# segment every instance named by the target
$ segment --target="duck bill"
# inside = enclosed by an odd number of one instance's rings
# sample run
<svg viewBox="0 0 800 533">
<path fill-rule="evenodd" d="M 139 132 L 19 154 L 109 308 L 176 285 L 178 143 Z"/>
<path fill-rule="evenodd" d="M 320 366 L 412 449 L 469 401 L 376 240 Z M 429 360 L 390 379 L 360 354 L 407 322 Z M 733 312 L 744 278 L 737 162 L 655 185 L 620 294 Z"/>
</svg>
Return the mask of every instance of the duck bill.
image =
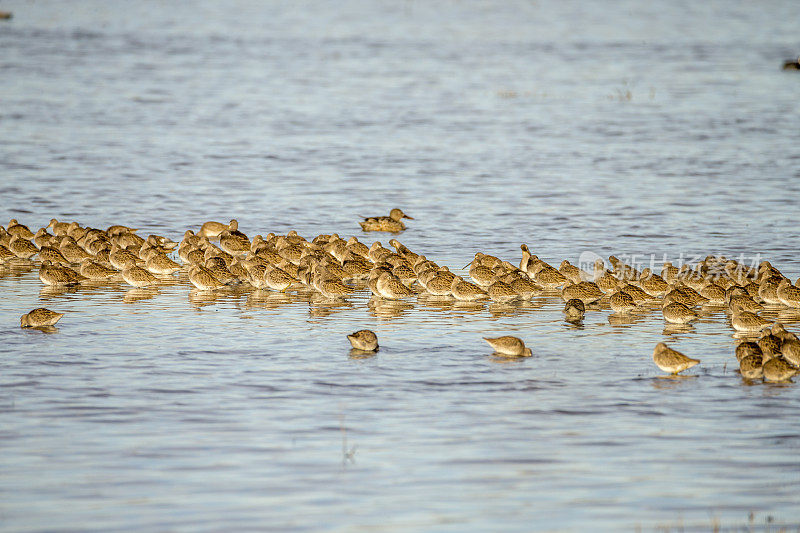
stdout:
<svg viewBox="0 0 800 533">
<path fill-rule="evenodd" d="M 402 218 L 411 219 L 409 220 L 414 220 L 414 218 L 404 214 L 402 217 Z"/>
</svg>

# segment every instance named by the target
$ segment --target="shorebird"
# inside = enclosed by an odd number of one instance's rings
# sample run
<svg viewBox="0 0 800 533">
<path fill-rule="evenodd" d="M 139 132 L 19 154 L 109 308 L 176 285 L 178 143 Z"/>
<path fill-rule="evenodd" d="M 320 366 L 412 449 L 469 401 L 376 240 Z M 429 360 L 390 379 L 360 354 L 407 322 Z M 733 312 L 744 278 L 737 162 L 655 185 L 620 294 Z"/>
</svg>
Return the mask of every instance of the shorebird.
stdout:
<svg viewBox="0 0 800 533">
<path fill-rule="evenodd" d="M 785 60 L 782 66 L 782 70 L 800 70 L 800 56 L 795 60 Z"/>
<path fill-rule="evenodd" d="M 25 238 L 17 235 L 13 235 L 9 243 L 8 249 L 19 258 L 28 259 L 37 254 L 39 250 L 32 242 Z"/>
<path fill-rule="evenodd" d="M 9 260 L 17 258 L 18 257 L 5 246 L 0 245 L 0 263 L 5 262 Z"/>
<path fill-rule="evenodd" d="M 740 374 L 745 378 L 750 380 L 763 378 L 763 367 L 762 356 L 757 354 L 751 354 L 745 356 L 739 361 L 740 365 L 739 370 Z"/>
<path fill-rule="evenodd" d="M 788 307 L 796 308 L 800 307 L 800 288 L 797 287 L 791 284 L 790 280 L 784 278 L 778 285 L 776 289 L 777 296 L 780 302 Z"/>
<path fill-rule="evenodd" d="M 238 220 L 232 219 L 228 224 L 212 221 L 205 222 L 197 233 L 198 236 L 205 237 L 210 239 L 218 237 L 222 232 L 227 230 L 232 231 L 238 231 Z"/>
<path fill-rule="evenodd" d="M 557 288 L 563 285 L 567 282 L 567 278 L 563 275 L 555 268 L 542 262 L 538 270 L 533 277 L 534 281 L 543 287 L 552 289 Z"/>
<path fill-rule="evenodd" d="M 54 265 L 48 261 L 43 261 L 39 271 L 39 279 L 46 285 L 73 285 L 78 284 L 87 279 L 77 272 L 67 267 L 62 267 Z"/>
<path fill-rule="evenodd" d="M 697 365 L 700 361 L 686 356 L 675 350 L 670 348 L 663 343 L 656 344 L 653 354 L 653 359 L 656 365 L 663 371 L 675 374 Z"/>
<path fill-rule="evenodd" d="M 455 277 L 452 282 L 450 287 L 452 296 L 457 300 L 466 301 L 471 301 L 488 298 L 487 292 L 477 285 L 470 282 L 465 281 L 459 277 Z"/>
<path fill-rule="evenodd" d="M 571 282 L 574 284 L 578 284 L 582 282 L 587 275 L 587 274 L 577 267 L 573 265 L 566 259 L 561 262 L 558 271 L 563 275 Z"/>
<path fill-rule="evenodd" d="M 637 281 L 639 287 L 649 294 L 649 295 L 659 297 L 664 295 L 669 289 L 669 285 L 660 275 L 653 273 L 648 267 L 642 270 L 640 277 Z"/>
<path fill-rule="evenodd" d="M 495 273 L 491 268 L 473 263 L 469 271 L 469 275 L 474 282 L 480 286 L 487 287 L 492 284 L 495 279 Z"/>
<path fill-rule="evenodd" d="M 199 265 L 194 265 L 189 269 L 188 276 L 189 281 L 198 289 L 201 291 L 206 291 L 218 289 L 224 286 L 224 284 L 214 277 L 214 276 L 206 267 Z"/>
<path fill-rule="evenodd" d="M 156 275 L 169 275 L 181 269 L 181 265 L 172 260 L 165 254 L 161 252 L 156 252 L 149 257 L 146 262 L 146 267 L 149 272 Z"/>
<path fill-rule="evenodd" d="M 562 299 L 566 302 L 572 299 L 578 299 L 584 302 L 584 304 L 588 304 L 601 300 L 605 294 L 595 283 L 587 281 L 582 281 L 574 284 L 567 285 L 562 289 L 561 294 Z"/>
<path fill-rule="evenodd" d="M 507 302 L 521 299 L 520 294 L 514 290 L 512 286 L 502 281 L 497 280 L 486 288 L 486 292 L 493 301 L 500 302 Z"/>
<path fill-rule="evenodd" d="M 21 316 L 20 323 L 23 328 L 30 327 L 37 328 L 35 327 L 54 326 L 64 315 L 64 313 L 55 312 L 45 308 L 37 308 Z"/>
<path fill-rule="evenodd" d="M 750 341 L 746 341 L 738 344 L 736 348 L 735 355 L 738 361 L 740 361 L 745 357 L 751 355 L 757 355 L 761 358 L 762 353 L 760 348 L 757 343 Z"/>
<path fill-rule="evenodd" d="M 53 228 L 53 234 L 57 236 L 62 236 L 66 235 L 70 225 L 70 223 L 60 222 L 56 219 L 52 218 L 49 223 L 46 227 L 48 229 Z"/>
<path fill-rule="evenodd" d="M 264 270 L 263 279 L 264 285 L 270 289 L 281 292 L 285 291 L 289 286 L 297 280 L 288 273 L 279 267 L 272 265 L 267 265 Z"/>
<path fill-rule="evenodd" d="M 786 330 L 784 325 L 780 322 L 775 322 L 772 327 L 772 334 L 780 337 L 783 341 L 790 340 L 800 340 L 797 335 Z"/>
<path fill-rule="evenodd" d="M 366 330 L 360 330 L 346 336 L 354 349 L 369 352 L 377 351 L 379 348 L 377 335 L 373 331 L 365 329 Z"/>
<path fill-rule="evenodd" d="M 677 324 L 685 324 L 695 320 L 698 318 L 697 312 L 683 304 L 677 302 L 673 302 L 664 306 L 662 310 L 663 317 L 666 322 Z"/>
<path fill-rule="evenodd" d="M 757 341 L 757 343 L 763 354 L 765 359 L 774 357 L 781 354 L 781 351 L 783 343 L 782 339 L 772 334 L 770 329 L 769 328 L 762 330 L 761 335 Z"/>
<path fill-rule="evenodd" d="M 625 313 L 637 307 L 637 305 L 632 296 L 623 291 L 617 291 L 611 295 L 609 302 L 610 306 L 615 313 Z"/>
<path fill-rule="evenodd" d="M 763 376 L 765 381 L 774 382 L 781 382 L 789 380 L 799 372 L 798 370 L 782 357 L 778 356 L 767 361 L 763 364 Z"/>
<path fill-rule="evenodd" d="M 39 250 L 39 259 L 43 261 L 45 260 L 49 261 L 54 264 L 66 266 L 70 264 L 70 263 L 58 249 L 50 246 L 44 245 Z"/>
<path fill-rule="evenodd" d="M 109 261 L 114 268 L 118 270 L 124 270 L 137 265 L 138 257 L 126 249 L 116 245 L 113 245 L 109 254 Z"/>
<path fill-rule="evenodd" d="M 406 229 L 405 225 L 402 221 L 403 218 L 413 220 L 413 218 L 407 215 L 400 209 L 395 208 L 390 211 L 389 216 L 366 217 L 363 221 L 359 223 L 364 231 L 400 232 Z"/>
<path fill-rule="evenodd" d="M 751 312 L 743 311 L 738 304 L 734 304 L 731 309 L 732 313 L 731 324 L 734 329 L 741 332 L 756 332 L 768 327 L 772 324 L 767 320 Z"/>
<path fill-rule="evenodd" d="M 328 276 L 323 272 L 317 271 L 313 278 L 312 284 L 323 296 L 330 299 L 341 298 L 351 295 L 355 290 L 354 288 L 345 284 L 340 280 Z"/>
<path fill-rule="evenodd" d="M 725 290 L 721 286 L 711 282 L 702 287 L 699 292 L 700 295 L 708 299 L 708 304 L 715 305 L 725 305 Z"/>
<path fill-rule="evenodd" d="M 222 250 L 234 256 L 242 256 L 247 254 L 251 249 L 251 244 L 247 237 L 235 234 L 229 230 L 225 230 L 219 234 L 219 245 Z"/>
<path fill-rule="evenodd" d="M 146 287 L 154 284 L 158 281 L 156 277 L 146 270 L 140 267 L 134 266 L 130 268 L 122 271 L 122 277 L 125 282 L 137 288 Z"/>
<path fill-rule="evenodd" d="M 413 296 L 416 294 L 403 283 L 400 278 L 391 273 L 383 271 L 378 277 L 375 285 L 379 296 L 385 299 L 396 300 Z"/>
<path fill-rule="evenodd" d="M 532 355 L 531 349 L 526 347 L 522 340 L 513 336 L 503 336 L 496 338 L 483 338 L 497 353 L 508 356 L 529 357 Z"/>
<path fill-rule="evenodd" d="M 79 270 L 80 274 L 90 280 L 101 280 L 106 279 L 118 273 L 118 271 L 104 266 L 94 261 L 87 261 L 82 263 Z"/>
<path fill-rule="evenodd" d="M 431 294 L 439 296 L 445 296 L 452 295 L 452 285 L 456 278 L 455 275 L 444 267 L 444 269 L 440 270 L 427 281 L 424 286 L 427 291 Z"/>
<path fill-rule="evenodd" d="M 782 345 L 780 351 L 782 356 L 792 365 L 800 367 L 800 342 L 796 339 L 787 339 L 782 341 Z"/>
<path fill-rule="evenodd" d="M 10 235 L 19 237 L 28 240 L 33 239 L 35 235 L 26 225 L 20 223 L 15 219 L 10 219 L 9 223 L 7 226 L 6 230 Z"/>
<path fill-rule="evenodd" d="M 94 257 L 77 244 L 74 238 L 67 236 L 62 239 L 59 250 L 64 257 L 71 263 L 81 263 Z"/>
<path fill-rule="evenodd" d="M 585 314 L 585 305 L 583 301 L 579 299 L 571 299 L 566 302 L 564 309 L 565 317 L 567 321 L 578 321 L 583 319 Z"/>
</svg>

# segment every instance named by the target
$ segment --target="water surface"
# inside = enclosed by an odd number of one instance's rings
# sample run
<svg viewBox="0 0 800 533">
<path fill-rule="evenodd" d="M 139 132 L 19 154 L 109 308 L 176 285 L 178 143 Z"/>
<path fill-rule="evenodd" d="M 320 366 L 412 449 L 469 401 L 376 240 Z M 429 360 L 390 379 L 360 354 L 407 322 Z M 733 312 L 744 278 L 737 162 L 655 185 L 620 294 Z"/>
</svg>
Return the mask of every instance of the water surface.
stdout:
<svg viewBox="0 0 800 533">
<path fill-rule="evenodd" d="M 16 218 L 35 228 L 56 217 L 100 228 L 119 222 L 175 238 L 205 221 L 237 218 L 247 234 L 296 230 L 307 237 L 330 232 L 388 243 L 389 235 L 361 234 L 356 220 L 400 206 L 414 218 L 400 240 L 452 269 L 461 267 L 479 250 L 517 262 L 522 241 L 548 262 L 577 261 L 583 252 L 673 261 L 718 253 L 750 260 L 768 259 L 794 279 L 800 274 L 797 233 L 800 154 L 799 75 L 779 70 L 782 60 L 799 54 L 796 2 L 743 3 L 535 2 L 209 2 L 16 2 L 2 4 L 15 18 L 0 24 L 0 221 Z M 10 531 L 75 530 L 504 531 L 741 527 L 800 523 L 799 390 L 796 385 L 746 385 L 736 373 L 732 332 L 722 312 L 709 312 L 687 332 L 667 332 L 658 312 L 643 313 L 628 323 L 616 323 L 607 309 L 590 312 L 581 328 L 564 323 L 560 299 L 546 296 L 518 306 L 440 304 L 420 299 L 369 307 L 366 290 L 338 306 L 298 293 L 282 295 L 231 289 L 210 300 L 192 292 L 185 280 L 150 291 L 130 291 L 123 283 L 60 292 L 42 288 L 35 269 L 0 269 L 0 528 Z M 651 360 L 652 347 L 662 340 L 703 361 L 683 379 L 663 379 Z M 480 337 L 517 334 L 533 348 L 534 358 L 498 362 Z M 41 305 L 67 313 L 54 334 L 19 329 L 19 315 Z M 351 358 L 345 334 L 366 327 L 377 331 L 382 348 L 375 358 Z M 799 317 L 780 311 L 791 330 L 800 331 Z"/>
</svg>

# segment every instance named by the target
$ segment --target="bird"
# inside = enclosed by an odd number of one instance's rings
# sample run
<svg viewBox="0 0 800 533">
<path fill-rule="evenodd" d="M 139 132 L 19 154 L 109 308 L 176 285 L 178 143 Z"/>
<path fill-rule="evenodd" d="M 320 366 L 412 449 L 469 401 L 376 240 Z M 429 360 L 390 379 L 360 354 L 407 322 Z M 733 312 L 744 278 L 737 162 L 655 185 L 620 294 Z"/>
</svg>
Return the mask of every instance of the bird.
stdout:
<svg viewBox="0 0 800 533">
<path fill-rule="evenodd" d="M 785 60 L 782 66 L 782 70 L 800 70 L 800 55 L 797 60 Z"/>
<path fill-rule="evenodd" d="M 619 290 L 611 295 L 609 302 L 610 306 L 615 313 L 625 313 L 637 307 L 633 297 L 626 292 Z"/>
<path fill-rule="evenodd" d="M 375 285 L 379 296 L 385 299 L 395 300 L 414 296 L 415 293 L 404 284 L 403 283 L 400 278 L 389 272 L 384 271 L 378 277 Z"/>
<path fill-rule="evenodd" d="M 57 286 L 64 285 L 77 285 L 88 278 L 67 267 L 59 267 L 46 260 L 43 261 L 39 271 L 39 279 L 46 285 L 53 285 Z"/>
<path fill-rule="evenodd" d="M 497 353 L 508 356 L 529 357 L 532 355 L 531 349 L 526 347 L 522 340 L 513 336 L 503 336 L 495 338 L 483 338 Z"/>
<path fill-rule="evenodd" d="M 19 258 L 24 259 L 30 259 L 32 256 L 37 254 L 39 250 L 32 242 L 25 238 L 14 234 L 9 243 L 8 249 Z"/>
<path fill-rule="evenodd" d="M 125 282 L 137 288 L 144 287 L 155 284 L 158 280 L 154 275 L 140 267 L 134 266 L 130 268 L 122 271 L 122 277 Z"/>
<path fill-rule="evenodd" d="M 181 269 L 181 265 L 172 260 L 164 253 L 160 252 L 156 252 L 147 259 L 146 263 L 146 267 L 149 272 L 156 275 L 169 275 Z"/>
<path fill-rule="evenodd" d="M 779 302 L 788 307 L 796 308 L 800 307 L 800 288 L 791 284 L 790 280 L 784 278 L 778 285 L 776 291 Z"/>
<path fill-rule="evenodd" d="M 675 374 L 697 365 L 700 361 L 689 357 L 669 347 L 663 342 L 656 345 L 653 354 L 653 359 L 656 365 L 663 371 Z"/>
<path fill-rule="evenodd" d="M 745 357 L 752 355 L 757 355 L 761 358 L 762 353 L 761 349 L 757 343 L 750 341 L 745 341 L 738 344 L 736 348 L 735 355 L 738 361 L 740 361 Z"/>
<path fill-rule="evenodd" d="M 565 302 L 574 299 L 581 299 L 586 305 L 602 299 L 605 293 L 593 282 L 585 281 L 581 281 L 577 283 L 565 285 L 561 292 L 561 297 Z"/>
<path fill-rule="evenodd" d="M 238 220 L 232 219 L 228 224 L 212 221 L 205 222 L 197 233 L 198 236 L 205 237 L 211 239 L 219 237 L 222 232 L 227 230 L 232 231 L 238 231 Z"/>
<path fill-rule="evenodd" d="M 34 328 L 38 327 L 51 326 L 55 325 L 64 315 L 64 313 L 55 312 L 45 308 L 37 308 L 21 316 L 20 323 L 22 328 L 30 327 Z"/>
<path fill-rule="evenodd" d="M 200 291 L 205 291 L 214 290 L 224 286 L 208 269 L 200 265 L 194 265 L 189 269 L 188 276 L 189 281 Z"/>
<path fill-rule="evenodd" d="M 373 331 L 366 329 L 360 330 L 346 336 L 354 349 L 369 352 L 377 351 L 379 347 L 377 335 Z"/>
<path fill-rule="evenodd" d="M 795 375 L 799 372 L 797 368 L 792 365 L 785 359 L 779 356 L 766 361 L 763 365 L 763 376 L 765 381 L 774 382 L 781 382 L 790 380 Z"/>
<path fill-rule="evenodd" d="M 771 322 L 753 313 L 743 310 L 738 304 L 734 304 L 731 310 L 732 312 L 731 324 L 734 329 L 741 332 L 756 332 L 771 326 Z"/>
<path fill-rule="evenodd" d="M 739 371 L 743 378 L 752 380 L 755 379 L 759 379 L 763 377 L 763 373 L 762 356 L 757 354 L 751 354 L 741 358 L 740 363 Z"/>
<path fill-rule="evenodd" d="M 488 298 L 488 293 L 474 283 L 465 281 L 459 277 L 455 277 L 451 284 L 451 294 L 456 300 L 465 301 L 471 301 Z"/>
<path fill-rule="evenodd" d="M 87 261 L 82 263 L 79 270 L 80 274 L 90 280 L 103 280 L 111 277 L 119 272 L 93 261 Z"/>
<path fill-rule="evenodd" d="M 513 287 L 503 281 L 497 280 L 486 287 L 486 292 L 493 301 L 500 302 L 508 302 L 521 299 L 520 294 L 513 289 Z"/>
<path fill-rule="evenodd" d="M 408 216 L 400 208 L 395 208 L 390 211 L 388 216 L 367 217 L 359 223 L 364 231 L 400 232 L 406 229 L 405 225 L 402 221 L 403 218 L 413 220 L 413 217 Z"/>
<path fill-rule="evenodd" d="M 693 309 L 681 303 L 673 302 L 664 306 L 662 310 L 663 317 L 666 322 L 677 324 L 685 324 L 697 319 L 698 315 Z"/>
<path fill-rule="evenodd" d="M 585 314 L 585 305 L 583 301 L 576 298 L 574 298 L 567 301 L 564 309 L 565 317 L 567 321 L 575 322 L 579 321 L 583 319 Z"/>
</svg>

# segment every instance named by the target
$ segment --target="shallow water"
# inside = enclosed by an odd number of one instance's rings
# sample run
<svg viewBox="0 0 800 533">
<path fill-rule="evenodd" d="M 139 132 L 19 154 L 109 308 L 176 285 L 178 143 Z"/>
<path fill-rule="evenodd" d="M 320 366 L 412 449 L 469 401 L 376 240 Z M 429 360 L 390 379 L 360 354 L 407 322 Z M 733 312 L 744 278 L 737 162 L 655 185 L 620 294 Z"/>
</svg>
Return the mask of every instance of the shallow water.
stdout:
<svg viewBox="0 0 800 533">
<path fill-rule="evenodd" d="M 66 3 L 4 2 L 15 19 L 0 23 L 0 222 L 13 217 L 35 228 L 54 217 L 101 228 L 120 222 L 175 238 L 206 220 L 237 218 L 247 234 L 296 230 L 308 237 L 333 232 L 386 243 L 391 236 L 360 233 L 356 220 L 399 206 L 415 218 L 399 239 L 438 262 L 459 269 L 479 250 L 517 262 L 522 241 L 546 261 L 577 260 L 586 252 L 660 263 L 719 253 L 749 261 L 768 259 L 794 279 L 800 274 L 796 228 L 800 171 L 798 74 L 780 71 L 781 60 L 798 55 L 797 3 L 692 3 L 448 2 L 302 2 Z M 748 385 L 736 374 L 732 332 L 723 313 L 710 311 L 688 331 L 670 332 L 656 311 L 619 324 L 607 309 L 591 311 L 580 328 L 563 322 L 561 299 L 545 296 L 520 306 L 468 305 L 424 300 L 369 306 L 365 290 L 338 306 L 307 295 L 230 290 L 209 301 L 183 281 L 148 292 L 115 284 L 64 291 L 43 290 L 35 269 L 0 269 L 0 528 L 4 530 L 209 530 L 454 531 L 744 527 L 800 523 L 799 392 L 797 385 Z M 663 378 L 650 357 L 660 340 L 703 361 L 682 379 Z M 515 333 L 533 347 L 534 357 L 519 361 L 494 360 L 480 337 Z M 19 329 L 19 315 L 41 305 L 68 313 L 53 334 Z M 382 348 L 376 357 L 351 358 L 345 334 L 366 327 L 378 332 Z M 781 311 L 791 330 L 800 331 L 800 317 Z"/>
</svg>

